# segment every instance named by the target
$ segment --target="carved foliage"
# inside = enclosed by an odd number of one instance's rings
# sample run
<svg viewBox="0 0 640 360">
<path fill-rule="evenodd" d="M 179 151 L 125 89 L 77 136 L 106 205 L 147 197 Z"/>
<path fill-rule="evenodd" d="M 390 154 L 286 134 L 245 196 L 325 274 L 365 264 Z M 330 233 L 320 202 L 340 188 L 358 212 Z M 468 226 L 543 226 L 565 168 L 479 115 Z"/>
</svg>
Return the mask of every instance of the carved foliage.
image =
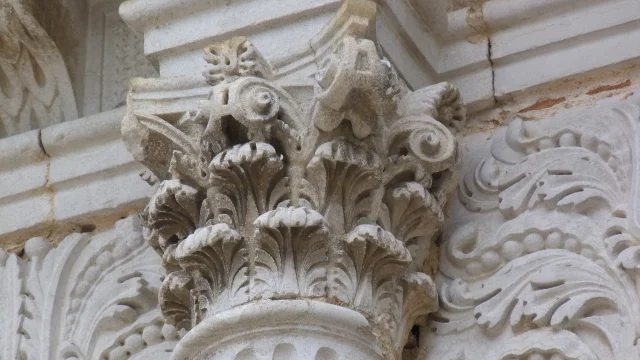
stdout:
<svg viewBox="0 0 640 360">
<path fill-rule="evenodd" d="M 430 325 L 433 332 L 424 345 L 431 348 L 426 359 L 529 359 L 533 357 L 561 359 L 640 359 L 636 341 L 640 328 L 639 300 L 636 287 L 638 261 L 631 255 L 640 242 L 640 233 L 634 229 L 633 220 L 637 199 L 631 196 L 638 180 L 635 170 L 637 159 L 639 107 L 631 103 L 604 104 L 595 109 L 565 114 L 558 119 L 532 124 L 516 119 L 492 143 L 489 156 L 475 162 L 466 173 L 459 190 L 459 204 L 453 208 L 458 221 L 451 229 L 444 245 L 441 263 L 441 307 Z M 453 353 L 446 346 L 455 342 L 462 345 Z M 485 343 L 474 339 L 492 339 Z"/>
<path fill-rule="evenodd" d="M 215 313 L 253 299 L 302 297 L 331 298 L 363 311 L 392 332 L 397 325 L 404 339 L 415 318 L 431 311 L 436 295 L 427 276 L 417 272 L 427 255 L 432 236 L 439 228 L 447 192 L 432 176 L 449 170 L 458 158 L 453 134 L 438 118 L 450 124 L 465 119 L 457 89 L 442 83 L 431 90 L 413 93 L 401 100 L 403 93 L 392 68 L 378 53 L 373 41 L 345 36 L 325 59 L 320 59 L 323 69 L 317 75 L 314 103 L 307 118 L 290 95 L 270 80 L 272 71 L 248 40 L 239 37 L 207 48 L 205 59 L 214 65 L 205 75 L 213 87 L 209 101 L 177 122 L 165 114 L 142 112 L 132 104 L 123 125 L 124 138 L 132 154 L 164 180 L 143 215 L 150 243 L 163 255 L 165 267 L 169 272 L 160 294 L 161 308 L 170 322 L 186 329 Z M 416 287 L 429 296 L 425 302 L 411 300 Z M 387 312 L 392 297 L 398 304 L 392 314 Z"/>
<path fill-rule="evenodd" d="M 270 79 L 271 73 L 268 65 L 261 55 L 255 48 L 250 41 L 243 37 L 234 37 L 223 42 L 210 45 L 205 48 L 205 53 L 204 58 L 211 66 L 209 70 L 204 74 L 208 83 L 212 86 L 227 80 L 231 77 L 248 76 L 253 76 Z"/>
<path fill-rule="evenodd" d="M 329 233 L 323 217 L 312 209 L 289 207 L 274 210 L 264 214 L 257 218 L 255 222 L 256 229 L 254 237 L 256 252 L 256 256 L 254 285 L 252 289 L 252 297 L 266 297 L 299 295 L 303 296 L 318 297 L 325 295 L 326 280 L 327 252 L 326 246 L 328 242 Z"/>
<path fill-rule="evenodd" d="M 38 22 L 27 2 L 19 0 L 1 0 L 0 5 L 0 136 L 7 136 L 77 118 L 77 108 L 71 83 L 63 57 L 53 41 Z"/>
<path fill-rule="evenodd" d="M 3 345 L 0 354 L 3 359 L 136 359 L 154 355 L 160 359 L 167 359 L 179 336 L 174 327 L 164 324 L 161 313 L 157 309 L 157 293 L 163 272 L 160 262 L 153 255 L 153 250 L 144 242 L 139 225 L 133 217 L 117 222 L 115 229 L 95 235 L 75 234 L 67 237 L 55 250 L 40 237 L 28 241 L 25 248 L 26 262 L 13 255 L 2 254 L 1 277 L 3 281 L 0 299 L 2 305 L 0 315 L 6 328 L 0 336 Z"/>
</svg>

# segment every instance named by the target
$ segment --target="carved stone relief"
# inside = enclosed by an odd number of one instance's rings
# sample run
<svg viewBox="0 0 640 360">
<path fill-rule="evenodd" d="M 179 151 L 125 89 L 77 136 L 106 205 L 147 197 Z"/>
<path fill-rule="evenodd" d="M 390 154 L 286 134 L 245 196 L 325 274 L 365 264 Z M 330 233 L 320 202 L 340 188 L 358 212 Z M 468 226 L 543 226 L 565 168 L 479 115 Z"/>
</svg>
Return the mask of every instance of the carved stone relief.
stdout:
<svg viewBox="0 0 640 360">
<path fill-rule="evenodd" d="M 455 360 L 572 359 L 640 359 L 637 340 L 640 328 L 639 298 L 637 286 L 640 242 L 638 202 L 638 165 L 640 108 L 637 101 L 611 101 L 593 109 L 572 111 L 544 121 L 530 123 L 516 118 L 507 128 L 495 135 L 477 134 L 465 141 L 464 175 L 459 187 L 442 248 L 440 273 L 438 277 L 440 308 L 424 332 L 421 359 Z"/>
<path fill-rule="evenodd" d="M 135 32 L 122 21 L 118 12 L 118 6 L 124 1 L 120 0 L 108 0 L 91 5 L 88 10 L 88 20 L 87 63 L 84 78 L 84 101 L 83 106 L 85 115 L 108 111 L 121 106 L 125 104 L 128 87 L 129 79 L 133 77 L 157 77 L 158 73 L 149 59 L 146 58 L 144 52 L 143 35 Z"/>
<path fill-rule="evenodd" d="M 127 148 L 155 174 L 146 176 L 151 182 L 161 181 L 142 216 L 147 241 L 159 252 L 168 273 L 159 294 L 160 307 L 169 323 L 190 331 L 179 345 L 174 359 L 255 358 L 245 332 L 275 330 L 273 322 L 282 321 L 302 330 L 296 311 L 326 307 L 313 313 L 311 323 L 335 327 L 369 328 L 368 335 L 358 335 L 367 345 L 362 347 L 347 345 L 349 336 L 328 342 L 317 330 L 309 330 L 315 340 L 298 343 L 293 334 L 284 344 L 266 334 L 256 340 L 276 359 L 311 359 L 330 351 L 338 359 L 399 358 L 414 322 L 437 308 L 436 290 L 430 277 L 421 271 L 433 238 L 443 220 L 443 207 L 454 184 L 452 170 L 459 156 L 454 133 L 464 122 L 464 109 L 457 89 L 444 83 L 408 92 L 372 40 L 344 32 L 329 44 L 331 50 L 319 55 L 313 103 L 306 109 L 275 81 L 277 73 L 246 38 L 237 37 L 206 47 L 205 59 L 211 66 L 204 76 L 211 87 L 208 99 L 185 111 L 168 113 L 166 102 L 139 101 L 138 88 L 153 89 L 153 81 L 134 80 L 122 129 Z M 252 318 L 272 313 L 281 305 L 280 319 L 254 324 Z M 219 322 L 229 323 L 229 337 L 239 337 L 230 344 L 215 330 Z M 325 312 L 347 312 L 342 321 L 326 323 Z M 277 349 L 299 356 L 279 357 Z M 158 92 L 169 81 L 157 80 Z M 250 313 L 257 314 L 242 321 L 237 318 Z M 351 346 L 352 355 L 339 349 Z"/>
<path fill-rule="evenodd" d="M 28 262 L 0 249 L 0 320 L 4 328 L 0 335 L 0 357 L 4 359 L 43 359 L 84 360 L 97 359 L 115 360 L 122 359 L 167 359 L 180 336 L 174 327 L 165 324 L 157 303 L 157 295 L 164 273 L 160 261 L 144 240 L 138 218 L 132 217 L 117 222 L 113 230 L 96 234 L 72 234 L 54 249 L 43 238 L 34 238 L 26 242 L 24 254 Z"/>
<path fill-rule="evenodd" d="M 147 77 L 158 76 L 157 72 L 148 59 L 144 56 L 143 41 L 142 36 L 129 28 L 120 18 L 116 10 L 105 14 L 105 30 L 103 62 L 103 73 L 101 111 L 110 110 L 125 104 L 128 87 L 128 80 L 134 76 Z"/>
<path fill-rule="evenodd" d="M 32 14 L 29 1 L 19 0 L 0 0 L 0 137 L 9 136 L 32 129 L 43 127 L 79 117 L 70 78 L 63 57 L 53 41 Z"/>
</svg>

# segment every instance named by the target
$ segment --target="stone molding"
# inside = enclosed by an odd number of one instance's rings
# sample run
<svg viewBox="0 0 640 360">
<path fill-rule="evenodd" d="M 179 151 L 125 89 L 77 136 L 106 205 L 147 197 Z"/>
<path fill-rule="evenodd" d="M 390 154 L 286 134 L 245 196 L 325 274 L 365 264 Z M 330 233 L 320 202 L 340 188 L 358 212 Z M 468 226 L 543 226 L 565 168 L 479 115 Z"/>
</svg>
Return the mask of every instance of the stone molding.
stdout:
<svg viewBox="0 0 640 360">
<path fill-rule="evenodd" d="M 121 120 L 125 113 L 124 107 L 113 111 L 65 122 L 40 130 L 34 130 L 0 140 L 0 231 L 0 242 L 5 249 L 11 252 L 19 252 L 27 239 L 36 236 L 46 236 L 50 242 L 57 243 L 68 234 L 80 231 L 82 227 L 108 228 L 120 217 L 141 211 L 149 200 L 150 186 L 138 176 L 144 169 L 126 149 L 120 134 Z"/>
<path fill-rule="evenodd" d="M 343 360 L 357 359 L 380 360 L 384 359 L 370 330 L 371 326 L 365 317 L 359 313 L 339 306 L 322 302 L 306 300 L 276 300 L 247 304 L 219 314 L 207 319 L 198 327 L 198 331 L 189 331 L 175 348 L 172 359 L 180 360 L 197 359 L 257 359 L 290 360 L 304 359 Z"/>
<path fill-rule="evenodd" d="M 467 360 L 494 359 L 640 359 L 637 343 L 640 321 L 637 285 L 639 257 L 638 197 L 639 102 L 635 99 L 621 102 L 617 100 L 604 101 L 592 109 L 568 111 L 550 119 L 532 122 L 515 119 L 487 142 L 487 134 L 477 134 L 465 139 L 464 172 L 442 246 L 440 273 L 436 280 L 440 294 L 440 308 L 424 331 L 421 359 Z"/>
<path fill-rule="evenodd" d="M 552 83 L 560 79 L 636 59 L 640 56 L 636 45 L 640 8 L 636 0 L 588 0 L 583 1 L 559 0 L 504 0 L 472 1 L 473 6 L 450 11 L 446 9 L 445 1 L 435 0 L 380 0 L 377 29 L 378 41 L 391 62 L 413 90 L 445 80 L 459 87 L 470 113 L 492 107 L 496 102 L 540 85 Z M 128 25 L 147 35 L 146 54 L 159 61 L 162 76 L 177 75 L 205 66 L 200 58 L 199 49 L 207 42 L 237 34 L 249 35 L 263 51 L 270 62 L 276 63 L 283 48 L 285 53 L 294 53 L 293 43 L 301 49 L 308 48 L 308 40 L 337 9 L 340 2 L 333 0 L 294 2 L 275 1 L 262 7 L 270 10 L 252 14 L 264 1 L 233 3 L 224 5 L 203 0 L 188 0 L 189 6 L 182 7 L 173 1 L 129 0 L 121 8 L 121 15 Z M 206 19 L 216 19 L 198 32 L 192 28 Z M 241 19 L 232 23 L 225 22 L 225 18 Z M 180 33 L 180 37 L 166 35 Z"/>
<path fill-rule="evenodd" d="M 430 277 L 421 272 L 433 238 L 444 219 L 443 207 L 455 183 L 453 169 L 459 157 L 454 134 L 466 121 L 459 91 L 445 82 L 412 92 L 405 88 L 374 43 L 375 5 L 368 1 L 348 1 L 316 41 L 315 61 L 319 67 L 311 101 L 301 102 L 272 80 L 280 69 L 269 64 L 247 38 L 236 37 L 205 47 L 205 60 L 211 65 L 204 75 L 209 86 L 208 97 L 176 113 L 176 104 L 184 106 L 194 93 L 188 90 L 166 92 L 167 87 L 193 89 L 185 79 L 134 80 L 122 129 L 125 143 L 135 158 L 154 172 L 148 179 L 158 187 L 142 216 L 146 238 L 161 256 L 168 274 L 160 291 L 160 306 L 168 322 L 201 338 L 212 320 L 243 304 L 253 312 L 257 300 L 304 299 L 333 303 L 365 314 L 378 341 L 374 352 L 398 359 L 414 322 L 437 308 L 436 290 Z M 189 349 L 199 360 L 221 356 Z M 164 101 L 167 95 L 177 101 Z"/>
<path fill-rule="evenodd" d="M 6 359 L 61 359 L 65 360 L 98 359 L 167 359 L 180 336 L 173 326 L 165 325 L 157 304 L 157 294 L 164 271 L 154 252 L 144 241 L 138 218 L 132 217 L 117 222 L 114 228 L 103 233 L 70 235 L 55 249 L 42 238 L 31 238 L 26 244 L 24 254 L 28 261 L 0 250 L 0 317 L 4 330 L 0 335 L 0 355 Z"/>
<path fill-rule="evenodd" d="M 495 0 L 471 2 L 472 6 L 447 12 L 442 1 L 385 1 L 382 6 L 379 28 L 386 29 L 378 32 L 381 45 L 399 72 L 414 89 L 438 81 L 448 81 L 459 87 L 470 113 L 494 106 L 496 102 L 544 84 L 548 84 L 564 78 L 617 64 L 640 57 L 640 53 L 635 45 L 640 19 L 640 6 L 634 0 L 592 0 L 579 2 L 567 0 Z"/>
<path fill-rule="evenodd" d="M 69 74 L 64 60 L 57 46 L 35 18 L 27 1 L 21 0 L 0 0 L 0 137 L 10 136 L 30 130 L 55 124 L 78 117 L 76 102 Z"/>
</svg>

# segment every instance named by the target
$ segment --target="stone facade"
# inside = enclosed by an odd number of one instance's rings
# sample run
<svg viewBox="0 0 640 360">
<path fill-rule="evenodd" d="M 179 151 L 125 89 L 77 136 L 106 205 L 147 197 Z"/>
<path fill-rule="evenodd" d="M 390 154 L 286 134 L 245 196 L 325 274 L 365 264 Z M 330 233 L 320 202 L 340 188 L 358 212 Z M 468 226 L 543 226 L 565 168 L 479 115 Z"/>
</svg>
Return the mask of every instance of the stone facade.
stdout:
<svg viewBox="0 0 640 360">
<path fill-rule="evenodd" d="M 254 0 L 222 2 L 203 0 L 0 0 L 0 287 L 1 359 L 152 359 L 282 359 L 515 360 L 640 359 L 640 301 L 637 283 L 640 258 L 640 215 L 637 210 L 640 97 L 634 93 L 640 78 L 639 7 L 635 0 L 553 1 L 509 0 L 454 1 L 436 0 Z"/>
</svg>

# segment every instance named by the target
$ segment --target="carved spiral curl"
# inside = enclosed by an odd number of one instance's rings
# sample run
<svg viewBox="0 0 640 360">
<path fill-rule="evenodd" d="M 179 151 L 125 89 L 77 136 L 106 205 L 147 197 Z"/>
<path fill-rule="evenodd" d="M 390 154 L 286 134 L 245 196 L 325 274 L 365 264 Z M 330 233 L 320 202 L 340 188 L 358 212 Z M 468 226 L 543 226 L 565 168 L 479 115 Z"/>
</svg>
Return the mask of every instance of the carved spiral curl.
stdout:
<svg viewBox="0 0 640 360">
<path fill-rule="evenodd" d="M 432 118 L 426 117 L 411 116 L 402 119 L 394 124 L 390 130 L 390 135 L 387 142 L 390 156 L 398 155 L 403 156 L 407 151 L 426 166 L 427 172 L 432 173 L 438 172 L 446 169 L 454 163 L 456 154 L 455 138 L 451 132 L 444 125 Z"/>
<path fill-rule="evenodd" d="M 403 117 L 410 116 L 427 116 L 436 119 L 454 132 L 459 131 L 463 128 L 466 121 L 466 117 L 462 99 L 458 89 L 454 86 L 448 83 L 443 82 L 438 84 L 423 88 L 415 91 L 409 94 L 400 100 L 399 108 L 398 114 Z"/>
<path fill-rule="evenodd" d="M 248 128 L 259 128 L 271 122 L 276 119 L 281 109 L 279 91 L 259 78 L 247 78 L 246 80 L 232 85 L 229 90 L 229 102 L 232 107 L 232 114 L 235 119 Z"/>
</svg>

